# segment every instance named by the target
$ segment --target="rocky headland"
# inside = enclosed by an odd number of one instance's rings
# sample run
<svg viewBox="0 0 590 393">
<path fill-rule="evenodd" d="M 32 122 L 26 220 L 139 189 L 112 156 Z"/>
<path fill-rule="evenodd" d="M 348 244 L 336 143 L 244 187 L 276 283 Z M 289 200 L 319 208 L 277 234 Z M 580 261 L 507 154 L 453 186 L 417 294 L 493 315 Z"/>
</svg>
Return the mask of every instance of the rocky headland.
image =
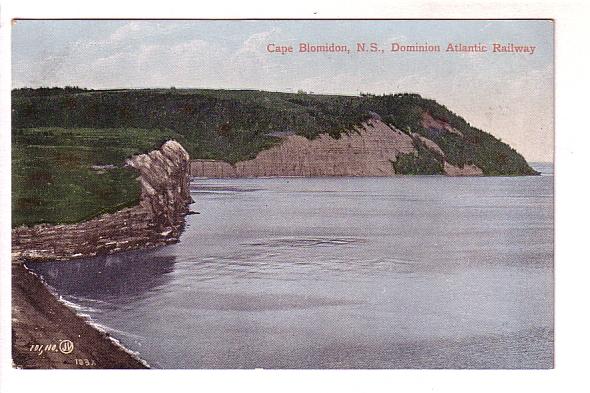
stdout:
<svg viewBox="0 0 590 393">
<path fill-rule="evenodd" d="M 111 339 L 107 333 L 97 330 L 56 298 L 37 276 L 27 270 L 24 264 L 29 261 L 62 261 L 128 250 L 160 246 L 178 241 L 191 200 L 189 189 L 189 155 L 178 142 L 168 141 L 157 150 L 129 158 L 126 163 L 137 170 L 141 187 L 141 197 L 138 205 L 110 214 L 105 214 L 88 221 L 69 225 L 38 225 L 31 227 L 22 226 L 12 230 L 12 265 L 13 361 L 15 367 L 24 368 L 146 368 L 146 364 Z M 64 343 L 71 343 L 72 352 L 66 347 Z"/>
<path fill-rule="evenodd" d="M 168 141 L 158 149 L 146 154 L 137 155 L 127 160 L 127 164 L 137 170 L 141 187 L 140 201 L 138 205 L 109 214 L 104 214 L 90 220 L 75 224 L 61 225 L 53 225 L 43 224 L 30 227 L 24 226 L 14 228 L 12 232 L 12 255 L 14 261 L 33 261 L 66 260 L 141 248 L 158 246 L 176 242 L 183 228 L 185 215 L 191 202 L 189 187 L 189 155 L 177 141 Z"/>
</svg>

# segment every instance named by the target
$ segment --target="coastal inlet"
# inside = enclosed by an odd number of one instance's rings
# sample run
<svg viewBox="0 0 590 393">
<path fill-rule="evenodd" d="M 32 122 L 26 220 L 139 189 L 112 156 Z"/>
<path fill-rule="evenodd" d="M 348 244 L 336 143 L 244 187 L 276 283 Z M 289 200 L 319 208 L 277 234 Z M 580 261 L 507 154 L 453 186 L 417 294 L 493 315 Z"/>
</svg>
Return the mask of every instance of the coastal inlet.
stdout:
<svg viewBox="0 0 590 393">
<path fill-rule="evenodd" d="M 133 351 L 137 351 L 152 367 L 174 368 L 551 368 L 553 364 L 553 180 L 550 167 L 536 167 L 544 175 L 524 177 L 462 177 L 420 176 L 368 178 L 195 179 L 190 186 L 200 214 L 189 216 L 179 243 L 153 250 L 130 252 L 66 262 L 28 264 L 66 299 Z"/>
</svg>

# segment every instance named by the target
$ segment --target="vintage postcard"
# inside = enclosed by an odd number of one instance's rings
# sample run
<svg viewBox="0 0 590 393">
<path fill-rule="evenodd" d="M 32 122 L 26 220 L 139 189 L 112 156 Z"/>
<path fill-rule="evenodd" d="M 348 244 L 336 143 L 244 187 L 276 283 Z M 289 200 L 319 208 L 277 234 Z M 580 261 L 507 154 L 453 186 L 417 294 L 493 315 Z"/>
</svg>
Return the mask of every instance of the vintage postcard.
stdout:
<svg viewBox="0 0 590 393">
<path fill-rule="evenodd" d="M 554 184 L 553 175 L 554 21 L 546 19 L 512 20 L 338 20 L 215 20 L 14 20 L 12 27 L 12 159 L 12 367 L 30 369 L 65 368 L 82 369 L 550 369 L 554 367 Z"/>
</svg>

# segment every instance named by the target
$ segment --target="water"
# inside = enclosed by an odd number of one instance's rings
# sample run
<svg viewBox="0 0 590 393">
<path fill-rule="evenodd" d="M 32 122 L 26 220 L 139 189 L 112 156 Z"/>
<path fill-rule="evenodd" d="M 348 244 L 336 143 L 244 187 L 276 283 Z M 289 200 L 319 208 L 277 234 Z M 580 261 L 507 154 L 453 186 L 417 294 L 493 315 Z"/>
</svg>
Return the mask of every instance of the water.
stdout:
<svg viewBox="0 0 590 393">
<path fill-rule="evenodd" d="M 155 250 L 128 253 L 73 262 L 30 265 L 57 291 L 155 367 L 170 368 L 543 368 L 553 367 L 553 180 L 551 168 L 542 168 L 544 177 L 472 178 L 422 177 L 368 178 L 322 178 L 195 180 L 192 185 L 193 209 L 201 213 L 187 217 L 187 226 L 180 243 Z"/>
</svg>

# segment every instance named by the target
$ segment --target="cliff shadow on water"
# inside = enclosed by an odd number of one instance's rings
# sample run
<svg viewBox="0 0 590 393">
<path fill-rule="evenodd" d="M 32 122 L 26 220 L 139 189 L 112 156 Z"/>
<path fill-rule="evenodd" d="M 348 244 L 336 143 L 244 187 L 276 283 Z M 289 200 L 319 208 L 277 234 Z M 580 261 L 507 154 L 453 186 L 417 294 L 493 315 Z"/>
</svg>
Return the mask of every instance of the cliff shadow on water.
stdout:
<svg viewBox="0 0 590 393">
<path fill-rule="evenodd" d="M 131 251 L 108 255 L 103 255 L 81 260 L 27 263 L 27 267 L 43 277 L 44 281 L 66 299 L 70 297 L 74 303 L 83 302 L 86 297 L 107 303 L 115 299 L 123 302 L 141 298 L 151 291 L 165 285 L 170 281 L 169 275 L 173 272 L 176 259 L 175 255 L 163 255 L 157 250 Z"/>
</svg>

